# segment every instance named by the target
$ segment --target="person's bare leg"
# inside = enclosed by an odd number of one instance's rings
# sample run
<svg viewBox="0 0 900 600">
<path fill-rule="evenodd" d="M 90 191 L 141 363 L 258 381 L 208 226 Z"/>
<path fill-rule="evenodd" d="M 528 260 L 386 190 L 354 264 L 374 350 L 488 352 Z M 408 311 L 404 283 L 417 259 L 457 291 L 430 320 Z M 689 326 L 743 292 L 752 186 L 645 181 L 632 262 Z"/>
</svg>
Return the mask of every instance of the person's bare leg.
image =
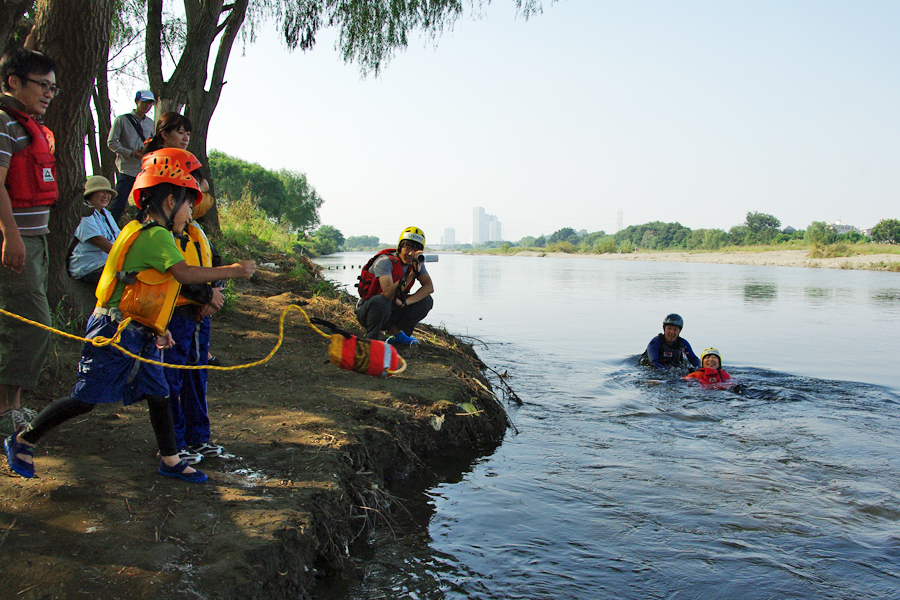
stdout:
<svg viewBox="0 0 900 600">
<path fill-rule="evenodd" d="M 21 402 L 21 386 L 16 386 L 0 385 L 0 415 L 11 409 L 16 409 L 20 408 Z"/>
</svg>

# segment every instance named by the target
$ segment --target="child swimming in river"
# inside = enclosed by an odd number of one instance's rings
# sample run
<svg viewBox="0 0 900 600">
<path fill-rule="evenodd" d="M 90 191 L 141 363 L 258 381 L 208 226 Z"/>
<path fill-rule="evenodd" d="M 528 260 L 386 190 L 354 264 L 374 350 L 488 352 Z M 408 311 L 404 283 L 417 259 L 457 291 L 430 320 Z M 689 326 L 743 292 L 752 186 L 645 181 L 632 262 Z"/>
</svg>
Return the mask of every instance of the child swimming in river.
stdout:
<svg viewBox="0 0 900 600">
<path fill-rule="evenodd" d="M 683 378 L 686 380 L 697 380 L 703 388 L 726 389 L 733 385 L 730 374 L 721 368 L 721 353 L 715 348 L 710 347 L 704 350 L 701 354 L 701 367 Z"/>
</svg>

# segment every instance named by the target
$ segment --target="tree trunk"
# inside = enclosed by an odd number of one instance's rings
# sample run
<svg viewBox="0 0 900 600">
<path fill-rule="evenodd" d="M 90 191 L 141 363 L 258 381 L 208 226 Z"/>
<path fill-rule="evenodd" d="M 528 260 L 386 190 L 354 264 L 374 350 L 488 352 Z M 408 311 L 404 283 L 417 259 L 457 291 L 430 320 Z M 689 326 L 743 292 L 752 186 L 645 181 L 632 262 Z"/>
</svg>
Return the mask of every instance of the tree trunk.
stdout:
<svg viewBox="0 0 900 600">
<path fill-rule="evenodd" d="M 233 4 L 222 34 L 210 83 L 210 88 L 208 92 L 203 89 L 202 82 L 190 93 L 190 117 L 195 131 L 200 131 L 191 137 L 191 150 L 207 168 L 209 187 L 209 193 L 215 196 L 215 183 L 208 168 L 208 157 L 207 138 L 210 121 L 219 101 L 225 83 L 224 78 L 228 60 L 235 40 L 246 15 L 249 0 L 236 0 Z M 204 227 L 210 234 L 218 234 L 220 230 L 217 206 L 213 205 L 204 216 Z"/>
<path fill-rule="evenodd" d="M 97 141 L 97 133 L 92 114 L 88 110 L 87 119 L 86 143 L 88 148 L 88 152 L 91 160 L 91 171 L 94 175 L 101 171 L 100 158 Z"/>
<path fill-rule="evenodd" d="M 84 153 L 84 135 L 86 130 L 90 96 L 95 72 L 110 38 L 110 27 L 113 17 L 113 0 L 38 0 L 36 8 L 37 48 L 54 60 L 57 66 L 57 80 L 64 91 L 51 104 L 45 116 L 45 124 L 55 133 L 58 184 L 60 198 L 51 211 L 49 244 L 50 256 L 50 269 L 48 295 L 51 306 L 59 304 L 66 295 L 70 296 L 72 281 L 66 272 L 66 255 L 71 237 L 79 219 L 85 174 Z"/>
<path fill-rule="evenodd" d="M 26 10 L 30 9 L 34 0 L 3 0 L 0 3 L 0 54 L 4 54 L 12 47 L 16 45 L 21 46 L 24 39 L 24 37 L 15 44 L 13 42 L 13 37 L 21 23 L 22 18 Z M 20 30 L 20 34 L 28 33 Z"/>
<path fill-rule="evenodd" d="M 96 73 L 96 80 L 93 92 L 93 102 L 96 116 L 97 132 L 97 142 L 100 166 L 99 170 L 94 169 L 94 174 L 102 175 L 114 184 L 115 178 L 115 154 L 107 145 L 107 141 L 112 124 L 111 108 L 109 98 L 108 77 L 109 47 L 105 45 Z"/>
<path fill-rule="evenodd" d="M 172 110 L 177 111 L 187 104 L 185 114 L 191 120 L 193 127 L 189 149 L 204 165 L 208 165 L 206 141 L 210 121 L 221 94 L 227 62 L 238 32 L 245 19 L 249 0 L 236 0 L 226 7 L 223 0 L 184 0 L 187 25 L 187 40 L 185 48 L 169 81 L 163 80 L 161 35 L 162 29 L 162 0 L 147 0 L 147 29 L 145 39 L 146 57 L 151 88 L 158 98 L 156 115 Z M 203 218 L 205 229 L 212 234 L 219 233 L 218 210 L 213 206 Z M 207 73 L 212 44 L 221 35 L 211 79 Z M 224 22 L 218 24 L 224 9 L 228 14 Z M 214 183 L 211 177 L 207 177 L 210 183 L 210 193 L 214 193 Z M 209 91 L 204 90 L 204 84 L 210 79 Z"/>
</svg>

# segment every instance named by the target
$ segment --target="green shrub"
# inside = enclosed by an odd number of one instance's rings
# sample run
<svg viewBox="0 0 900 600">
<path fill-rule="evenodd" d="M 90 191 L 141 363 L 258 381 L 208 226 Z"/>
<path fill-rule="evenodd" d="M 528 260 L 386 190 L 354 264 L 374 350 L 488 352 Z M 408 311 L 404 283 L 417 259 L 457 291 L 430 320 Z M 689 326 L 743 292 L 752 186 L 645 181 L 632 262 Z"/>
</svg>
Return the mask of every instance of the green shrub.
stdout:
<svg viewBox="0 0 900 600">
<path fill-rule="evenodd" d="M 549 244 L 545 248 L 547 252 L 555 252 L 568 253 L 570 254 L 575 252 L 575 246 L 571 242 L 565 241 L 562 241 Z"/>
<path fill-rule="evenodd" d="M 286 254 L 292 253 L 296 242 L 296 235 L 290 231 L 290 226 L 286 223 L 276 223 L 268 217 L 255 200 L 248 192 L 236 200 L 219 199 L 218 203 L 220 224 L 223 237 L 229 239 L 236 245 L 251 249 L 262 243 Z"/>
<path fill-rule="evenodd" d="M 853 256 L 858 254 L 857 250 L 852 249 L 845 243 L 838 243 L 827 245 L 822 245 L 815 243 L 812 250 L 808 254 L 808 258 L 829 258 Z"/>
<path fill-rule="evenodd" d="M 617 251 L 617 247 L 615 237 L 609 236 L 596 243 L 594 246 L 594 253 L 614 253 Z"/>
</svg>

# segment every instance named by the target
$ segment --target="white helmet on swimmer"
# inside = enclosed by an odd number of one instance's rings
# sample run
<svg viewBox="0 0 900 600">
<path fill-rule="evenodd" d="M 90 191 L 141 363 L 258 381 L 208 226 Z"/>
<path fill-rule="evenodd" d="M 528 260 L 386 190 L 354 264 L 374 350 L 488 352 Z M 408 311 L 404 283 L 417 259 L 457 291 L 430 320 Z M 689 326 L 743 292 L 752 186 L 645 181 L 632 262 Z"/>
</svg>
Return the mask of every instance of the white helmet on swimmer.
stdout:
<svg viewBox="0 0 900 600">
<path fill-rule="evenodd" d="M 409 227 L 402 231 L 398 244 L 398 247 L 405 239 L 421 245 L 423 250 L 424 249 L 426 241 L 425 235 L 423 231 L 416 227 Z"/>
</svg>

